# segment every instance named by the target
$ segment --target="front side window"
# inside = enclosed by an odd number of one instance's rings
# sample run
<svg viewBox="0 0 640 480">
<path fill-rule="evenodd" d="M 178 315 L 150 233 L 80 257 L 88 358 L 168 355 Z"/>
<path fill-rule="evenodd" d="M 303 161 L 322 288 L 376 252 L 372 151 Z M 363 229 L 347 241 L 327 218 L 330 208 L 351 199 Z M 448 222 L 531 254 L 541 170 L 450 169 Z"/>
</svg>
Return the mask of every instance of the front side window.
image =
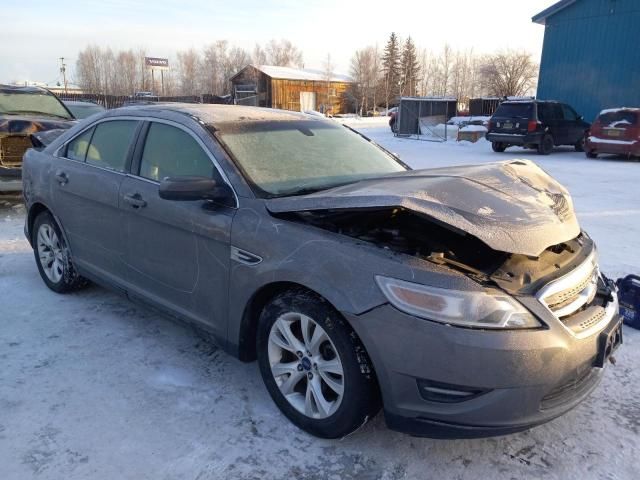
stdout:
<svg viewBox="0 0 640 480">
<path fill-rule="evenodd" d="M 272 197 L 301 194 L 367 179 L 401 172 L 408 169 L 374 144 L 355 133 L 340 125 L 321 120 L 295 120 L 238 122 L 217 124 L 215 134 L 229 152 L 254 188 L 257 194 L 263 197 Z"/>
<path fill-rule="evenodd" d="M 138 122 L 131 120 L 114 120 L 100 123 L 96 126 L 88 149 L 86 153 L 86 162 L 100 167 L 120 171 L 124 171 L 126 167 L 127 156 L 135 133 Z"/>
<path fill-rule="evenodd" d="M 146 139 L 140 166 L 140 176 L 155 181 L 160 181 L 166 177 L 181 176 L 201 176 L 211 178 L 214 172 L 214 166 L 208 155 L 191 135 L 179 128 L 164 124 L 153 122 L 150 126 Z"/>
</svg>

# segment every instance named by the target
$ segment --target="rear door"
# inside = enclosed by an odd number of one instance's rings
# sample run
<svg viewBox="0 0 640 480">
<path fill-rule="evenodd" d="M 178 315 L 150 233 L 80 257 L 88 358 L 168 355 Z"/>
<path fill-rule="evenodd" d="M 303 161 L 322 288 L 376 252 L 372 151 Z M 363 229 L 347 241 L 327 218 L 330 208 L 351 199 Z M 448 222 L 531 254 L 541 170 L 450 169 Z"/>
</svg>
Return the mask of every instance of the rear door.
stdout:
<svg viewBox="0 0 640 480">
<path fill-rule="evenodd" d="M 166 177 L 198 175 L 223 180 L 211 154 L 193 132 L 181 125 L 163 121 L 153 121 L 146 124 L 137 148 L 131 174 L 126 177 L 120 189 L 120 203 L 126 235 L 124 253 L 127 272 L 128 291 L 131 295 L 140 297 L 190 320 L 208 325 L 222 338 L 226 333 L 231 224 L 236 209 L 206 201 L 172 201 L 161 199 L 158 192 L 160 181 Z"/>
<path fill-rule="evenodd" d="M 129 164 L 133 145 L 140 125 L 139 121 L 114 119 L 101 122 L 78 135 L 63 148 L 61 156 L 53 157 L 52 182 L 54 212 L 61 221 L 76 263 L 81 268 L 116 283 L 120 281 L 124 272 L 122 267 L 121 218 L 118 202 L 119 190 Z"/>
<path fill-rule="evenodd" d="M 555 146 L 567 143 L 569 135 L 567 126 L 564 121 L 562 110 L 559 104 L 554 102 L 540 102 L 538 105 L 538 118 L 543 124 L 547 132 L 553 136 Z"/>
</svg>

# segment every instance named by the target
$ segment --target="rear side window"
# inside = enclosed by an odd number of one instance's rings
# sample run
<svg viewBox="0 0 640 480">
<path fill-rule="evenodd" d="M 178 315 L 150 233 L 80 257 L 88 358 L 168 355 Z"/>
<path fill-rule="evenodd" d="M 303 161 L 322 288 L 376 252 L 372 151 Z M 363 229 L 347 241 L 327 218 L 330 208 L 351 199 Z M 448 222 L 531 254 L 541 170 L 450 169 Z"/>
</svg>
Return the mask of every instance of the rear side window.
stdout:
<svg viewBox="0 0 640 480">
<path fill-rule="evenodd" d="M 563 119 L 563 114 L 560 105 L 553 103 L 540 103 L 538 106 L 538 116 L 541 121 L 559 120 Z"/>
<path fill-rule="evenodd" d="M 498 108 L 494 114 L 495 117 L 516 118 L 531 118 L 533 110 L 533 103 L 502 103 Z"/>
<path fill-rule="evenodd" d="M 602 125 L 606 127 L 623 128 L 627 126 L 638 125 L 638 112 L 626 110 L 619 110 L 617 111 L 607 112 L 600 115 L 599 120 Z"/>
<path fill-rule="evenodd" d="M 86 162 L 90 164 L 118 171 L 125 171 L 127 156 L 138 122 L 130 120 L 115 120 L 101 123 L 96 126 L 90 145 L 86 153 Z"/>
<path fill-rule="evenodd" d="M 572 108 L 567 105 L 563 104 L 562 107 L 563 115 L 565 120 L 574 121 L 578 120 L 578 116 L 576 113 Z"/>
<path fill-rule="evenodd" d="M 86 157 L 89 145 L 94 129 L 95 128 L 91 128 L 84 132 L 68 144 L 66 157 L 70 159 L 79 161 L 84 162 Z"/>
<path fill-rule="evenodd" d="M 211 178 L 214 172 L 214 166 L 208 155 L 193 137 L 181 129 L 169 125 L 153 122 L 150 127 L 146 139 L 140 166 L 140 176 L 151 180 L 160 181 L 166 177 L 177 176 L 201 176 Z"/>
</svg>

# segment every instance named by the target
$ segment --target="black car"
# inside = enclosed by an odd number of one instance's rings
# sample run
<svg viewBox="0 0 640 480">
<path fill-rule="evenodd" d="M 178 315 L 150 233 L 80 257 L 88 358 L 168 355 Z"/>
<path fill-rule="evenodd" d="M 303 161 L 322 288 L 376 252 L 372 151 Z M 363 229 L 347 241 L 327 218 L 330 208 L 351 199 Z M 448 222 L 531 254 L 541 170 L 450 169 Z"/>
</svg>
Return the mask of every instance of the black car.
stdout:
<svg viewBox="0 0 640 480">
<path fill-rule="evenodd" d="M 490 119 L 486 139 L 492 143 L 492 147 L 495 152 L 503 152 L 507 148 L 514 145 L 537 149 L 539 154 L 546 155 L 550 154 L 554 146 L 563 145 L 573 145 L 577 151 L 583 151 L 585 136 L 590 126 L 572 107 L 566 104 L 554 101 L 528 100 L 504 101 Z"/>
</svg>

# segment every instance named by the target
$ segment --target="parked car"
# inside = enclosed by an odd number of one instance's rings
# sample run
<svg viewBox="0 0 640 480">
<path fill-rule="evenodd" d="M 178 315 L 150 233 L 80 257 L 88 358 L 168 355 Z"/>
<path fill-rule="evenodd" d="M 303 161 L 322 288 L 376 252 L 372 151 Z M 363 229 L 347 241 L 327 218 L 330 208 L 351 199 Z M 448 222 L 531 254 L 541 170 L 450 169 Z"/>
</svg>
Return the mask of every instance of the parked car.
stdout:
<svg viewBox="0 0 640 480">
<path fill-rule="evenodd" d="M 27 149 L 33 146 L 31 134 L 52 129 L 66 129 L 74 124 L 74 116 L 60 101 L 54 94 L 40 87 L 35 87 L 0 85 L 0 191 L 15 190 L 21 190 L 21 167 L 23 155 Z"/>
<path fill-rule="evenodd" d="M 564 145 L 573 145 L 576 151 L 582 151 L 584 147 L 585 136 L 590 126 L 570 105 L 553 101 L 529 100 L 506 101 L 501 103 L 490 120 L 486 139 L 490 141 L 495 152 L 504 152 L 509 146 L 523 146 L 527 148 L 534 148 L 542 155 L 549 155 L 555 146 Z"/>
<path fill-rule="evenodd" d="M 103 106 L 91 101 L 85 101 L 63 100 L 64 104 L 67 108 L 73 114 L 76 119 L 83 119 L 88 117 L 96 113 L 104 111 L 105 109 Z"/>
<path fill-rule="evenodd" d="M 615 284 L 599 272 L 595 243 L 579 227 L 568 192 L 532 162 L 521 161 L 414 171 L 365 137 L 334 122 L 299 113 L 243 106 L 172 104 L 112 109 L 60 135 L 41 151 L 28 150 L 24 166 L 24 195 L 28 213 L 25 228 L 43 282 L 55 293 L 78 289 L 90 279 L 208 330 L 227 351 L 245 361 L 257 360 L 266 388 L 281 411 L 297 426 L 319 437 L 341 437 L 357 429 L 383 407 L 389 427 L 416 435 L 468 437 L 503 434 L 528 428 L 563 414 L 586 398 L 601 380 L 606 361 L 622 340 Z"/>
<path fill-rule="evenodd" d="M 586 140 L 585 152 L 587 157 L 592 158 L 596 158 L 600 154 L 613 154 L 640 157 L 640 109 L 636 108 L 621 108 L 619 109 L 610 109 L 602 111 L 598 116 L 592 126 Z"/>
</svg>

